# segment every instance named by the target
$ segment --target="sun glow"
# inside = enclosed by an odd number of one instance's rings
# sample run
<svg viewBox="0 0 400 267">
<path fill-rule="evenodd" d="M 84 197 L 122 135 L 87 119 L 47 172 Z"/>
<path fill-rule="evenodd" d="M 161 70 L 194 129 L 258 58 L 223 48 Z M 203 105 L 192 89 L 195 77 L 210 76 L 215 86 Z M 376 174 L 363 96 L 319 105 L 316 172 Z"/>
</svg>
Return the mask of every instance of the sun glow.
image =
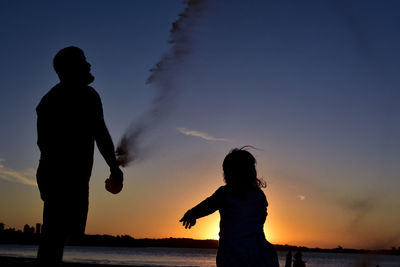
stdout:
<svg viewBox="0 0 400 267">
<path fill-rule="evenodd" d="M 215 239 L 218 240 L 219 238 L 219 224 L 217 221 L 215 224 L 214 222 L 212 226 L 214 227 L 210 227 L 210 231 L 211 239 Z"/>
<path fill-rule="evenodd" d="M 220 217 L 218 212 L 215 213 L 209 216 L 208 220 L 207 225 L 204 230 L 203 238 L 206 239 L 214 239 L 218 240 L 219 238 L 219 225 Z"/>
</svg>

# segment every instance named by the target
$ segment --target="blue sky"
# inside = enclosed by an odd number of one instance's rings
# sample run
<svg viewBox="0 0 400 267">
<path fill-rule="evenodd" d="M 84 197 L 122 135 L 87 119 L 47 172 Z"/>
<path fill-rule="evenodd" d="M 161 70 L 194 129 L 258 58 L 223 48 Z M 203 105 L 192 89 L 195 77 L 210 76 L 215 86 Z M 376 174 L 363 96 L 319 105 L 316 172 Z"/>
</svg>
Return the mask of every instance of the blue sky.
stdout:
<svg viewBox="0 0 400 267">
<path fill-rule="evenodd" d="M 398 196 L 400 147 L 399 69 L 400 65 L 399 6 L 397 1 L 329 1 L 210 1 L 191 28 L 191 52 L 170 76 L 177 91 L 169 115 L 142 140 L 148 149 L 141 160 L 125 170 L 126 180 L 124 195 L 111 199 L 103 189 L 103 180 L 107 175 L 105 163 L 97 153 L 91 187 L 92 209 L 89 215 L 88 232 L 119 234 L 124 231 L 137 236 L 168 236 L 170 230 L 148 230 L 145 225 L 159 229 L 161 225 L 145 223 L 155 216 L 154 221 L 167 220 L 171 221 L 222 184 L 220 164 L 230 148 L 251 144 L 260 149 L 253 151 L 258 160 L 259 173 L 270 184 L 265 191 L 271 204 L 270 223 L 267 228 L 273 241 L 336 247 L 338 235 L 348 246 L 365 246 L 391 239 L 398 245 L 398 231 L 400 200 Z M 50 63 L 56 52 L 65 46 L 76 45 L 84 50 L 96 79 L 92 86 L 101 94 L 107 124 L 115 142 L 119 140 L 126 128 L 148 109 L 157 91 L 155 86 L 145 84 L 149 71 L 172 46 L 167 43 L 171 26 L 185 6 L 183 1 L 138 1 L 3 1 L 0 5 L 0 74 L 0 159 L 0 196 L 1 203 L 14 203 L 13 210 L 7 205 L 0 205 L 0 221 L 16 227 L 40 220 L 41 203 L 36 188 L 17 182 L 19 176 L 33 180 L 39 156 L 36 145 L 35 108 L 41 98 L 58 80 Z M 125 206 L 128 201 L 132 207 L 132 216 L 116 209 L 115 216 L 128 216 L 127 222 L 101 223 L 101 210 L 110 206 Z M 175 236 L 210 237 L 202 227 L 198 232 L 176 232 Z M 149 198 L 154 195 L 166 200 L 162 205 Z M 31 211 L 26 214 L 22 200 L 31 203 Z M 349 227 L 358 228 L 351 235 L 345 234 Z M 380 236 L 379 229 L 382 225 L 389 231 Z M 144 221 L 133 218 L 141 211 Z M 370 239 L 362 235 L 373 229 Z M 158 215 L 150 214 L 156 208 L 160 211 Z M 325 241 L 317 239 L 326 233 Z M 166 229 L 175 228 L 171 222 Z"/>
</svg>

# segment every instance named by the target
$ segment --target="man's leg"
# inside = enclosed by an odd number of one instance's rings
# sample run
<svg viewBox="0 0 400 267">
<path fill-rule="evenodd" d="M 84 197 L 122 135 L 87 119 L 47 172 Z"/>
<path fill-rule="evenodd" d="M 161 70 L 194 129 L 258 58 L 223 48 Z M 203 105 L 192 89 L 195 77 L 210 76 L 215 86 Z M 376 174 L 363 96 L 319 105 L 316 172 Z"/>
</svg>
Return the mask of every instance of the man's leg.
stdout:
<svg viewBox="0 0 400 267">
<path fill-rule="evenodd" d="M 43 221 L 43 230 L 37 258 L 38 267 L 45 267 L 49 266 L 54 267 L 60 266 L 63 256 L 64 247 L 69 238 L 73 235 L 76 236 L 82 236 L 85 230 L 88 208 L 88 195 L 89 191 L 88 184 L 87 182 L 82 185 L 70 189 L 64 186 L 63 191 L 58 191 L 58 194 L 47 198 L 44 202 Z M 84 181 L 88 181 L 88 179 L 81 179 Z"/>
<path fill-rule="evenodd" d="M 55 267 L 60 266 L 62 260 L 64 247 L 66 242 L 68 229 L 67 230 L 62 220 L 62 216 L 60 216 L 62 212 L 62 207 L 58 206 L 57 203 L 49 201 L 44 201 L 43 222 L 43 227 L 40 244 L 37 256 L 37 267 Z"/>
<path fill-rule="evenodd" d="M 60 265 L 62 261 L 64 246 L 65 241 L 61 239 L 56 237 L 54 238 L 43 234 L 41 238 L 41 242 L 39 248 L 37 256 L 37 266 L 40 267 L 60 266 Z"/>
</svg>

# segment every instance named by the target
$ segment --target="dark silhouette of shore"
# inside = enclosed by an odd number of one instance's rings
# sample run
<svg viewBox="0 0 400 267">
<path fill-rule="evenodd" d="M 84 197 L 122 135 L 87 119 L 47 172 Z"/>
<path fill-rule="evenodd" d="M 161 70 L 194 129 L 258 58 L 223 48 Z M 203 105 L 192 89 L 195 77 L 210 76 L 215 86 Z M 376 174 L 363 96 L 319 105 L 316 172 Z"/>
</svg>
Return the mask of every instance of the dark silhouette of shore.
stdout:
<svg viewBox="0 0 400 267">
<path fill-rule="evenodd" d="M 119 247 L 164 247 L 187 248 L 205 248 L 216 249 L 218 246 L 218 240 L 199 240 L 188 238 L 162 238 L 158 239 L 144 238 L 139 239 L 126 235 L 113 236 L 111 235 L 85 235 L 78 239 L 73 239 L 69 240 L 68 245 L 73 246 L 96 246 Z M 339 246 L 333 249 L 319 248 L 310 248 L 303 246 L 282 245 L 276 244 L 274 246 L 277 251 L 294 251 L 311 252 L 334 253 L 346 253 L 369 254 L 394 255 L 400 255 L 400 247 L 396 248 L 372 250 L 347 248 Z M 24 231 L 11 228 L 5 229 L 4 224 L 0 223 L 0 244 L 38 245 L 40 240 L 40 234 L 34 230 L 34 228 L 27 225 L 24 226 Z"/>
</svg>

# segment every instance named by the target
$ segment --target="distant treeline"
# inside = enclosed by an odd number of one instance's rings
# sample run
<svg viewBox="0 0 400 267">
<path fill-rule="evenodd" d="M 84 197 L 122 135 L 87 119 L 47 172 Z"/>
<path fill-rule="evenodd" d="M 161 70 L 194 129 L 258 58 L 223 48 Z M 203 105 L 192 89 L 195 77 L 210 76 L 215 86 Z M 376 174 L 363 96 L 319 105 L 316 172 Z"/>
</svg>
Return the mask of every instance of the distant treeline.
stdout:
<svg viewBox="0 0 400 267">
<path fill-rule="evenodd" d="M 174 238 L 152 239 L 147 238 L 143 239 L 137 239 L 127 235 L 118 236 L 104 235 L 85 235 L 77 239 L 73 239 L 68 242 L 68 245 L 73 246 L 97 246 L 120 247 L 165 247 L 188 248 L 207 248 L 216 249 L 218 246 L 218 240 L 198 240 L 186 238 Z M 4 224 L 0 224 L 0 243 L 5 244 L 13 244 L 38 245 L 40 240 L 40 231 L 35 232 L 32 228 L 26 225 L 24 231 L 12 229 L 4 229 Z M 277 250 L 288 251 L 316 252 L 335 253 L 348 253 L 375 254 L 400 255 L 400 247 L 380 250 L 364 250 L 338 247 L 334 249 L 310 248 L 302 246 L 280 245 L 274 245 Z"/>
<path fill-rule="evenodd" d="M 80 237 L 69 240 L 67 245 L 76 246 L 98 246 L 121 247 L 168 247 L 191 248 L 218 248 L 218 240 L 197 240 L 186 238 L 174 238 L 152 239 L 147 238 L 141 239 L 136 239 L 128 235 L 117 236 L 105 235 L 85 235 Z M 12 228 L 6 229 L 4 228 L 4 224 L 0 223 L 0 244 L 15 244 L 34 245 L 38 245 L 40 241 L 40 230 L 36 231 L 33 227 L 25 226 L 23 231 Z M 40 229 L 40 227 L 36 228 Z"/>
</svg>

